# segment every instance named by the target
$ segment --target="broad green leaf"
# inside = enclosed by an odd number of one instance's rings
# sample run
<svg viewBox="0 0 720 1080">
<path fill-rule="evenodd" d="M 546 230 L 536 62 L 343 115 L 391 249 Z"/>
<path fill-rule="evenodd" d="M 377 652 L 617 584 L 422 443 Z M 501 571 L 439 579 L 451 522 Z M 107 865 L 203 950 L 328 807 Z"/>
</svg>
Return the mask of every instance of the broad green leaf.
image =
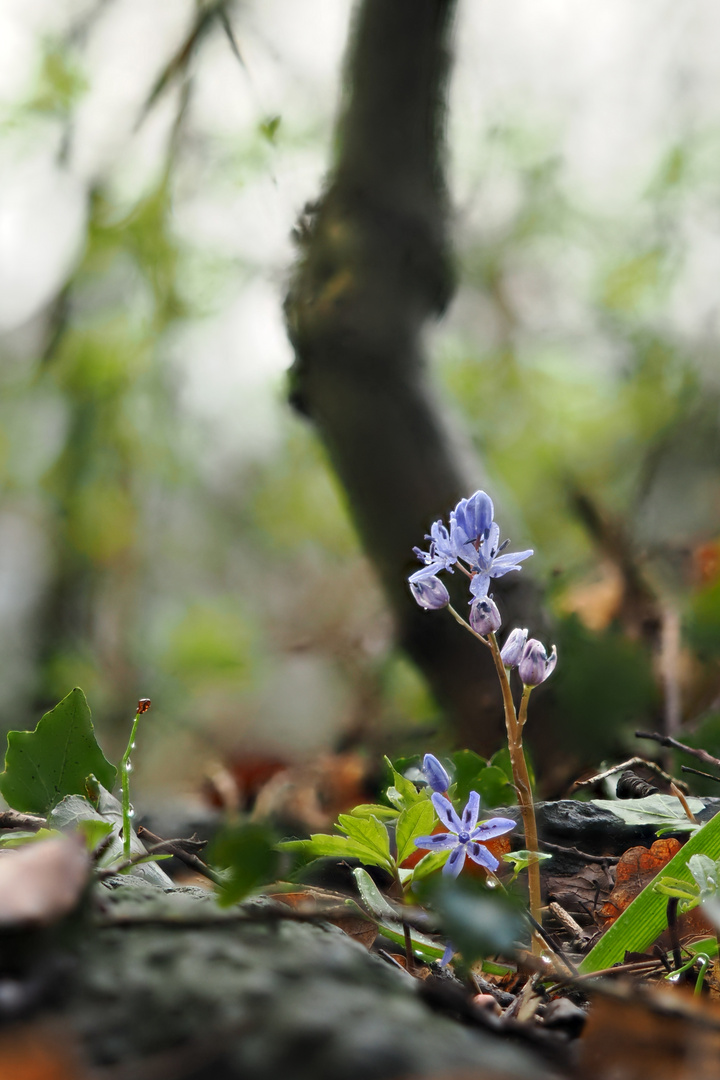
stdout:
<svg viewBox="0 0 720 1080">
<path fill-rule="evenodd" d="M 238 902 L 259 886 L 271 882 L 276 874 L 278 859 L 274 835 L 266 826 L 259 823 L 249 823 L 238 826 L 227 827 L 220 832 L 213 843 L 210 853 L 210 861 L 225 872 L 223 886 L 217 886 L 217 901 L 222 908 Z"/>
<path fill-rule="evenodd" d="M 517 800 L 514 784 L 510 782 L 502 769 L 493 765 L 489 765 L 478 775 L 476 789 L 480 795 L 482 807 L 486 809 L 513 805 Z"/>
<path fill-rule="evenodd" d="M 392 783 L 386 792 L 386 796 L 390 802 L 400 810 L 428 797 L 425 791 L 419 792 L 413 783 L 396 770 L 389 758 L 385 757 L 385 762 L 391 774 Z"/>
<path fill-rule="evenodd" d="M 351 811 L 352 816 L 359 817 L 374 817 L 381 821 L 394 821 L 398 816 L 398 810 L 393 807 L 386 806 L 379 804 L 361 804 Z"/>
<path fill-rule="evenodd" d="M 83 819 L 78 821 L 78 829 L 83 833 L 88 850 L 92 852 L 99 845 L 102 840 L 112 832 L 113 828 L 112 822 L 103 820 L 89 819 Z"/>
<path fill-rule="evenodd" d="M 488 762 L 488 766 L 500 768 L 506 776 L 510 784 L 514 784 L 512 765 L 509 750 L 506 746 L 499 750 L 492 756 Z M 531 785 L 534 789 L 535 783 L 535 775 L 531 759 L 527 748 L 525 748 L 525 754 L 527 767 Z M 512 795 L 513 801 L 517 800 L 513 789 Z"/>
<path fill-rule="evenodd" d="M 436 822 L 436 816 L 434 808 L 430 801 L 422 801 L 406 808 L 399 817 L 396 828 L 397 863 L 400 864 L 417 850 L 414 843 L 416 837 L 430 834 Z"/>
<path fill-rule="evenodd" d="M 391 859 L 388 833 L 386 827 L 374 817 L 360 818 L 345 814 L 341 814 L 338 818 L 338 826 L 348 837 L 376 854 L 384 863 L 391 864 Z"/>
<path fill-rule="evenodd" d="M 655 794 L 636 800 L 592 800 L 593 804 L 609 811 L 629 825 L 639 825 L 662 826 L 673 831 L 690 831 L 698 828 L 687 817 L 681 803 L 675 796 Z M 688 798 L 688 805 L 695 815 L 704 808 L 704 803 L 696 798 Z"/>
<path fill-rule="evenodd" d="M 598 943 L 585 957 L 579 967 L 580 973 L 590 973 L 605 969 L 622 960 L 626 951 L 641 952 L 651 945 L 667 925 L 667 898 L 654 889 L 654 878 L 608 929 Z M 674 877 L 690 884 L 693 876 L 687 864 L 693 855 L 701 854 L 713 859 L 720 859 L 720 813 L 696 831 L 661 871 L 662 876 Z"/>
<path fill-rule="evenodd" d="M 413 869 L 412 876 L 413 886 L 442 868 L 447 860 L 450 850 L 444 851 L 431 851 L 420 860 Z"/>
<path fill-rule="evenodd" d="M 455 779 L 452 788 L 452 799 L 464 805 L 466 803 L 471 790 L 478 790 L 477 785 L 478 777 L 487 766 L 487 761 L 472 750 L 462 750 L 453 754 L 452 759 Z"/>
<path fill-rule="evenodd" d="M 330 857 L 356 859 L 367 865 L 378 865 L 390 870 L 389 862 L 371 849 L 348 837 L 325 834 L 313 834 L 308 840 L 283 841 L 276 846 L 282 851 L 297 852 L 305 856 L 307 860 L 329 856 Z"/>
<path fill-rule="evenodd" d="M 83 795 L 86 791 L 86 779 L 92 772 L 106 788 L 111 789 L 115 781 L 116 769 L 105 758 L 96 741 L 89 708 L 83 692 L 77 687 L 51 711 L 44 715 L 33 732 L 9 731 L 4 773 L 0 774 L 0 791 L 11 808 L 27 813 L 46 814 L 67 795 Z"/>
</svg>

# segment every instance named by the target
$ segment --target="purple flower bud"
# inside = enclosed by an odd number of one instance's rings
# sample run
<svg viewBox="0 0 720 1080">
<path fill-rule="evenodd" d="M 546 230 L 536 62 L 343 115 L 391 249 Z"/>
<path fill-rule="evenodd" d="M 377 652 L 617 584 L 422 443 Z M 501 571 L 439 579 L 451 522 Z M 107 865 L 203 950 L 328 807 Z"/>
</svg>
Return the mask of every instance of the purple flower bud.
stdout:
<svg viewBox="0 0 720 1080">
<path fill-rule="evenodd" d="M 443 583 L 435 576 L 430 576 L 422 580 L 410 582 L 411 591 L 417 603 L 426 610 L 435 610 L 443 608 L 449 604 L 449 594 Z"/>
<path fill-rule="evenodd" d="M 475 632 L 484 636 L 499 629 L 502 621 L 498 608 L 490 597 L 486 596 L 474 600 L 471 605 L 469 622 Z"/>
<path fill-rule="evenodd" d="M 422 771 L 429 785 L 433 791 L 443 794 L 447 791 L 450 785 L 450 779 L 448 774 L 438 759 L 433 755 L 429 753 L 424 755 Z"/>
<path fill-rule="evenodd" d="M 523 653 L 527 639 L 528 629 L 514 629 L 508 637 L 500 653 L 504 666 L 508 668 L 515 668 L 519 663 Z"/>
<path fill-rule="evenodd" d="M 485 536 L 488 532 L 492 523 L 494 510 L 492 500 L 484 491 L 477 491 L 468 499 L 463 499 L 457 504 L 452 516 L 464 534 L 465 540 L 471 543 Z"/>
<path fill-rule="evenodd" d="M 556 646 L 552 647 L 551 654 L 548 658 L 544 645 L 536 639 L 528 639 L 518 666 L 518 672 L 522 681 L 525 686 L 534 687 L 545 681 L 555 668 L 557 661 L 557 655 Z"/>
</svg>

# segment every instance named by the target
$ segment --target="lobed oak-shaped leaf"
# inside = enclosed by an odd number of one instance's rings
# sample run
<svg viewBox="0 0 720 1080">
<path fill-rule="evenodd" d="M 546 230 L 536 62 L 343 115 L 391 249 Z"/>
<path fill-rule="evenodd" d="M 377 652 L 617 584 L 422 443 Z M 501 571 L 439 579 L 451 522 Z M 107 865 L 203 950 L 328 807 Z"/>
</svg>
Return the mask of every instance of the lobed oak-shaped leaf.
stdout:
<svg viewBox="0 0 720 1080">
<path fill-rule="evenodd" d="M 104 787 L 111 789 L 115 781 L 116 769 L 105 758 L 96 740 L 89 708 L 83 691 L 76 687 L 52 710 L 42 717 L 34 731 L 9 731 L 4 773 L 0 774 L 0 792 L 11 807 L 22 812 L 46 815 L 64 796 L 73 794 L 84 795 L 87 776 L 93 773 Z"/>
</svg>

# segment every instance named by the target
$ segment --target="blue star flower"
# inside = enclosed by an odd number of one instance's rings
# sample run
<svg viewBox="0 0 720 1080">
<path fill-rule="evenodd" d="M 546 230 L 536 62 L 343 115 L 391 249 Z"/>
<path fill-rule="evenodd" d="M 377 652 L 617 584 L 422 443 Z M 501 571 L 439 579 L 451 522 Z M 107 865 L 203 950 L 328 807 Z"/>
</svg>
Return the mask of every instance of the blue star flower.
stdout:
<svg viewBox="0 0 720 1080">
<path fill-rule="evenodd" d="M 450 853 L 442 872 L 457 878 L 464 865 L 467 856 L 490 871 L 495 871 L 500 863 L 484 846 L 485 841 L 509 832 L 515 827 L 515 821 L 498 816 L 477 824 L 480 805 L 480 795 L 472 790 L 461 817 L 457 814 L 450 801 L 438 792 L 432 795 L 432 803 L 441 821 L 448 828 L 449 832 L 417 837 L 414 842 L 417 848 L 433 851 L 448 849 Z"/>
<path fill-rule="evenodd" d="M 508 539 L 499 546 L 499 526 L 493 522 L 486 537 L 475 547 L 470 545 L 472 554 L 467 557 L 467 546 L 463 555 L 470 564 L 470 569 L 473 575 L 470 585 L 470 592 L 476 599 L 487 595 L 491 579 L 500 577 L 511 571 L 521 569 L 519 563 L 533 554 L 533 548 L 521 552 L 501 554 L 509 543 Z"/>
<path fill-rule="evenodd" d="M 468 499 L 461 499 L 450 514 L 449 529 L 440 519 L 433 523 L 427 538 L 430 542 L 427 552 L 415 547 L 414 552 L 424 565 L 408 577 L 417 602 L 426 607 L 431 605 L 424 603 L 425 591 L 412 587 L 437 576 L 440 571 L 447 570 L 452 573 L 459 560 L 462 568 L 471 575 L 470 590 L 475 600 L 487 596 L 491 579 L 498 578 L 511 571 L 521 569 L 520 563 L 534 553 L 530 549 L 522 552 L 502 554 L 509 541 L 499 544 L 499 527 L 492 519 L 494 511 L 492 500 L 484 491 L 477 491 Z"/>
</svg>

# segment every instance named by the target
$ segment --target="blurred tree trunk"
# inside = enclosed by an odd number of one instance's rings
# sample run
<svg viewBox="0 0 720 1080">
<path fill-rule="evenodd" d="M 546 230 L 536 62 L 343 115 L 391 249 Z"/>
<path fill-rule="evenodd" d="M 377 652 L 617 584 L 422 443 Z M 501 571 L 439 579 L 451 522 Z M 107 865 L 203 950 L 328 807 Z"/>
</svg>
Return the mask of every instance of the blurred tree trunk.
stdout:
<svg viewBox="0 0 720 1080">
<path fill-rule="evenodd" d="M 448 204 L 444 174 L 444 132 L 454 0 L 366 0 L 358 6 L 348 55 L 343 105 L 336 135 L 337 159 L 319 202 L 307 208 L 298 230 L 301 253 L 286 303 L 287 324 L 296 355 L 290 400 L 314 422 L 343 484 L 362 541 L 379 574 L 396 619 L 400 643 L 424 673 L 462 744 L 487 751 L 497 748 L 501 727 L 500 698 L 490 656 L 446 614 L 424 612 L 411 600 L 406 575 L 418 565 L 411 553 L 435 518 L 446 515 L 457 499 L 483 485 L 479 475 L 469 476 L 460 463 L 425 378 L 424 325 L 444 312 L 454 287 L 448 232 Z M 506 625 L 537 625 L 537 592 L 525 570 L 498 581 Z M 468 593 L 460 580 L 459 609 L 466 610 Z"/>
</svg>

